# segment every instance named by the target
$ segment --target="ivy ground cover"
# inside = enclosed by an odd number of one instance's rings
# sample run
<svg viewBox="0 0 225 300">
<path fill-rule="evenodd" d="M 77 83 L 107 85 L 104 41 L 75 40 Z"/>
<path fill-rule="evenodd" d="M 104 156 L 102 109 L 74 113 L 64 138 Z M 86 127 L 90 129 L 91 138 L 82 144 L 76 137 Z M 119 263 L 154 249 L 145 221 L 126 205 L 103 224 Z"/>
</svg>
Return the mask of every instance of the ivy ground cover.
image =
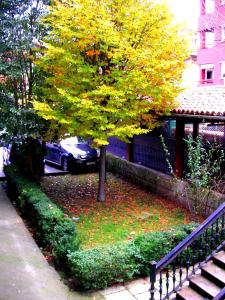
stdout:
<svg viewBox="0 0 225 300">
<path fill-rule="evenodd" d="M 120 177 L 108 173 L 106 187 L 106 200 L 104 203 L 96 201 L 96 196 L 98 181 L 98 174 L 94 173 L 88 173 L 90 174 L 68 175 L 53 177 L 46 177 L 41 181 L 42 188 L 50 198 L 64 210 L 65 214 L 74 219 L 76 223 L 79 238 L 83 249 L 89 249 L 101 245 L 112 244 L 119 241 L 131 240 L 138 235 L 146 232 L 163 231 L 168 229 L 176 225 L 186 224 L 190 222 L 191 217 L 188 211 L 184 208 L 178 207 L 176 203 L 163 198 L 151 193 L 142 187 L 133 184 Z"/>
</svg>

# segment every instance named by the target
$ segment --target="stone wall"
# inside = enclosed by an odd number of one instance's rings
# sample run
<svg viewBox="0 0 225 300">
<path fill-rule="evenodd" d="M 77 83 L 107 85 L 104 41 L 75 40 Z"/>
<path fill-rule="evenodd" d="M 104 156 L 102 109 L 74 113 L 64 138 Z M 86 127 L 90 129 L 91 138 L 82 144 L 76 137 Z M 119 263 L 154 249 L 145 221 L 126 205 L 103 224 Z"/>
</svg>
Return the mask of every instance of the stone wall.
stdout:
<svg viewBox="0 0 225 300">
<path fill-rule="evenodd" d="M 114 156 L 111 154 L 107 153 L 107 170 L 113 173 L 120 174 L 134 183 L 137 183 L 147 188 L 152 192 L 169 199 L 174 200 L 180 205 L 184 206 L 189 209 L 191 209 L 193 202 L 193 200 L 191 196 L 188 197 L 186 193 L 187 189 L 185 187 L 188 183 L 181 180 L 176 179 L 170 176 L 155 170 L 145 167 L 141 165 L 129 162 L 121 158 Z M 218 193 L 210 193 L 207 203 L 202 205 L 204 207 L 203 215 L 207 215 L 218 207 L 219 204 L 225 201 L 225 196 Z M 199 190 L 199 202 L 202 198 Z"/>
</svg>

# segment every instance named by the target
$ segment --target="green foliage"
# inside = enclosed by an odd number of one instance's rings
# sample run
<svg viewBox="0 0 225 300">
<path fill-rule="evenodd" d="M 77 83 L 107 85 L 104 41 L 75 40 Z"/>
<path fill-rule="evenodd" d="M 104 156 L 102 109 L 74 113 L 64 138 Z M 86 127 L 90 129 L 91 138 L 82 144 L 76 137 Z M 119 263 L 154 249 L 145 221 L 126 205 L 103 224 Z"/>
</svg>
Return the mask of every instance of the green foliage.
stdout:
<svg viewBox="0 0 225 300">
<path fill-rule="evenodd" d="M 49 1 L 45 0 L 34 1 L 30 0 L 20 1 L 22 0 L 5 0 L 0 2 L 0 76 L 1 74 L 0 83 L 1 90 L 7 95 L 12 96 L 16 107 L 20 106 L 25 107 L 29 106 L 38 78 L 41 74 L 37 74 L 33 64 L 33 62 L 35 55 L 35 48 L 37 47 L 45 32 L 39 21 L 41 15 L 43 15 L 46 9 L 45 6 Z"/>
<path fill-rule="evenodd" d="M 40 244 L 44 246 L 49 245 L 53 249 L 57 262 L 61 264 L 67 262 L 67 254 L 69 250 L 74 250 L 78 249 L 78 243 L 76 237 L 75 224 L 69 219 L 64 217 L 63 213 L 40 189 L 35 183 L 31 182 L 20 174 L 15 166 L 11 165 L 4 168 L 6 173 L 9 186 L 10 196 L 18 200 L 18 203 L 24 213 L 32 222 L 35 227 L 35 234 Z"/>
<path fill-rule="evenodd" d="M 135 246 L 139 249 L 140 270 L 139 271 L 142 275 L 149 276 L 149 262 L 155 260 L 153 261 L 158 261 L 167 254 L 180 242 L 197 227 L 197 223 L 192 223 L 187 225 L 182 225 L 174 227 L 170 230 L 163 232 L 156 232 L 148 233 L 144 235 L 137 237 L 134 241 Z"/>
<path fill-rule="evenodd" d="M 0 130 L 5 129 L 5 134 L 0 137 L 2 142 L 20 145 L 26 144 L 28 138 L 38 138 L 44 133 L 47 122 L 38 116 L 32 108 L 32 99 L 39 96 L 38 88 L 40 84 L 42 76 L 41 72 L 35 67 L 33 62 L 37 54 L 37 49 L 41 46 L 40 41 L 46 33 L 43 26 L 40 22 L 40 18 L 46 11 L 46 5 L 50 2 L 47 0 L 40 0 L 36 1 L 30 0 L 5 0 L 0 2 L 0 112 L 1 116 L 0 121 Z M 38 169 L 38 159 L 33 157 L 33 153 L 31 151 L 28 155 L 30 161 L 25 160 L 21 161 L 25 158 L 21 156 L 20 160 L 24 169 L 29 171 L 30 178 L 37 179 L 42 171 Z M 37 165 L 33 167 L 36 161 Z M 37 171 L 37 175 L 33 174 Z"/>
<path fill-rule="evenodd" d="M 146 133 L 157 124 L 157 116 L 170 111 L 174 101 L 180 90 L 179 84 L 187 55 L 187 44 L 185 38 L 179 33 L 179 28 L 173 22 L 167 6 L 155 1 L 146 1 L 127 0 L 123 1 L 111 0 L 70 0 L 66 2 L 60 1 L 54 1 L 49 14 L 43 21 L 51 28 L 45 40 L 45 47 L 44 54 L 36 64 L 46 73 L 46 84 L 43 90 L 44 97 L 41 102 L 36 102 L 35 107 L 40 115 L 46 119 L 51 121 L 53 130 L 56 126 L 60 134 L 69 133 L 73 135 L 81 135 L 87 138 L 91 137 L 96 145 L 101 146 L 108 145 L 108 137 L 115 136 L 127 142 L 134 134 Z"/>
<path fill-rule="evenodd" d="M 65 133 L 73 135 L 80 135 L 87 139 L 91 138 L 94 145 L 101 148 L 100 165 L 100 175 L 98 201 L 105 201 L 104 186 L 104 178 L 105 148 L 110 137 L 115 136 L 126 142 L 133 136 L 150 131 L 158 122 L 157 115 L 168 114 L 174 104 L 174 100 L 181 90 L 180 85 L 181 77 L 187 55 L 187 41 L 172 21 L 172 17 L 166 5 L 158 2 L 145 0 L 141 1 L 131 0 L 68 0 L 67 2 L 55 0 L 50 8 L 50 12 L 44 20 L 49 29 L 48 34 L 44 41 L 45 48 L 37 64 L 46 75 L 45 85 L 42 91 L 44 96 L 33 104 L 39 115 L 51 123 L 50 134 L 54 134 L 56 127 L 59 135 L 63 136 Z"/>
<path fill-rule="evenodd" d="M 191 181 L 190 183 L 193 188 L 206 188 L 210 189 L 212 185 L 216 178 L 221 178 L 221 167 L 224 161 L 225 161 L 224 156 L 224 150 L 215 145 L 207 145 L 209 146 L 203 145 L 203 140 L 199 135 L 196 141 L 190 136 L 185 140 L 187 147 L 188 156 L 187 167 L 187 171 L 185 177 Z"/>
<path fill-rule="evenodd" d="M 64 219 L 57 223 L 54 228 L 54 233 L 57 238 L 54 239 L 53 250 L 55 252 L 53 252 L 57 260 L 56 262 L 64 268 L 70 268 L 67 257 L 67 254 L 72 251 L 78 250 L 79 248 L 79 240 L 76 235 L 74 223 L 70 220 L 65 218 Z"/>
<path fill-rule="evenodd" d="M 189 183 L 186 188 L 187 197 L 192 198 L 192 203 L 191 208 L 195 214 L 197 213 L 201 213 L 201 211 L 206 209 L 210 194 L 211 191 L 221 191 L 220 188 L 221 181 L 224 177 L 221 171 L 222 164 L 225 162 L 224 150 L 219 147 L 219 145 L 213 144 L 204 145 L 203 141 L 201 136 L 198 136 L 195 142 L 190 135 L 185 141 L 187 148 L 188 157 L 187 164 L 187 171 L 185 175 L 185 179 L 187 179 Z M 201 193 L 201 201 L 199 201 L 199 193 Z"/>
<path fill-rule="evenodd" d="M 35 67 L 33 62 L 37 53 L 35 48 L 40 47 L 40 41 L 46 32 L 39 21 L 41 16 L 46 12 L 46 4 L 50 1 L 46 0 L 31 1 L 33 0 L 5 0 L 0 2 L 0 112 L 1 116 L 0 123 L 0 130 L 4 128 L 6 132 L 2 138 L 7 143 L 23 143 L 29 137 L 37 138 L 41 136 L 47 123 L 37 116 L 32 108 L 32 99 L 38 97 L 38 87 L 40 83 L 41 75 L 40 71 Z"/>
<path fill-rule="evenodd" d="M 68 256 L 70 267 L 72 272 L 71 275 L 78 279 L 81 286 L 86 289 L 94 288 L 95 289 L 104 288 L 116 282 L 123 282 L 129 279 L 139 276 L 145 276 L 149 275 L 149 263 L 152 259 L 157 261 L 165 255 L 189 234 L 198 225 L 193 223 L 192 224 L 186 225 L 178 226 L 166 232 L 160 232 L 150 233 L 137 237 L 134 241 L 96 248 L 89 250 L 78 251 L 69 253 Z"/>
<path fill-rule="evenodd" d="M 45 151 L 44 144 L 40 140 L 32 138 L 27 136 L 27 138 L 25 139 L 13 141 L 10 150 L 10 162 L 18 166 L 22 174 L 31 180 L 39 183 L 42 175 L 44 174 L 44 162 L 43 164 Z"/>
<path fill-rule="evenodd" d="M 138 250 L 130 243 L 122 243 L 111 246 L 95 248 L 90 250 L 83 251 L 71 252 L 68 256 L 69 262 L 71 269 L 73 277 L 74 276 L 78 279 L 81 286 L 86 289 L 92 289 L 104 288 L 113 283 L 118 282 L 123 282 L 132 278 L 138 271 L 138 266 L 135 260 L 135 254 Z"/>
<path fill-rule="evenodd" d="M 183 178 L 188 182 L 184 187 L 183 196 L 188 200 L 189 208 L 193 215 L 202 214 L 203 210 L 205 214 L 209 213 L 205 210 L 210 208 L 208 206 L 209 197 L 212 197 L 212 191 L 215 192 L 223 193 L 223 184 L 224 176 L 222 172 L 222 167 L 225 161 L 225 155 L 224 151 L 221 146 L 215 143 L 203 143 L 203 139 L 199 135 L 195 141 L 190 134 L 187 139 L 184 140 L 186 148 L 187 154 L 187 168 Z M 167 164 L 169 169 L 176 181 L 180 180 L 175 174 L 172 166 L 170 162 L 170 154 L 165 143 L 163 136 L 160 136 Z M 219 201 L 219 197 L 217 197 L 217 202 Z"/>
<path fill-rule="evenodd" d="M 170 152 L 169 152 L 163 136 L 164 135 L 160 135 L 160 138 L 162 146 L 164 151 L 165 157 L 166 162 L 169 169 L 170 174 L 174 176 L 174 177 L 176 176 L 174 172 L 173 168 L 170 161 Z"/>
</svg>

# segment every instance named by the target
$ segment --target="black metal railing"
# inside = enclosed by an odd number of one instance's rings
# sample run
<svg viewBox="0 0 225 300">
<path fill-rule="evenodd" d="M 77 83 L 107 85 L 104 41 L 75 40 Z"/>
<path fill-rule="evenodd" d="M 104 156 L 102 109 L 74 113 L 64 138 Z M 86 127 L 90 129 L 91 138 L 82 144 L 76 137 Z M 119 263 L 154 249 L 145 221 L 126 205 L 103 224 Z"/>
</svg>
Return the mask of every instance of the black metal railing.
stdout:
<svg viewBox="0 0 225 300">
<path fill-rule="evenodd" d="M 225 223 L 225 202 L 219 206 L 215 212 L 213 213 L 198 227 L 186 238 L 174 248 L 174 249 L 158 262 L 150 262 L 150 300 L 161 299 L 159 300 L 169 299 L 170 296 L 180 290 L 184 283 L 192 277 L 201 267 L 204 263 L 211 259 L 213 255 L 225 246 L 224 240 L 225 236 L 224 221 Z"/>
</svg>

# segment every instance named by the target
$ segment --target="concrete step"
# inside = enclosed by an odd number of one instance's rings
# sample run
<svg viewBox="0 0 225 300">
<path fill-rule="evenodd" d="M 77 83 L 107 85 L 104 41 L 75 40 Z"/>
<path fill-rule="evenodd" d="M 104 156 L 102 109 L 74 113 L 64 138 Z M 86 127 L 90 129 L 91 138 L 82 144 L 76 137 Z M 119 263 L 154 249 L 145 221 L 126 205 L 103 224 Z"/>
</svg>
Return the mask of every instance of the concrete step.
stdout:
<svg viewBox="0 0 225 300">
<path fill-rule="evenodd" d="M 222 288 L 225 286 L 225 270 L 219 266 L 215 264 L 214 263 L 213 261 L 209 261 L 202 269 L 202 275 L 208 279 L 213 282 L 217 285 Z"/>
<path fill-rule="evenodd" d="M 212 282 L 208 279 L 201 275 L 196 275 L 192 277 L 190 281 L 190 287 L 194 289 L 197 292 L 206 298 L 212 299 L 213 298 L 220 292 L 221 288 L 214 283 Z"/>
<path fill-rule="evenodd" d="M 216 253 L 213 258 L 214 265 L 215 264 L 219 266 L 224 269 L 225 269 L 225 252 L 223 251 L 219 251 L 221 252 Z"/>
<path fill-rule="evenodd" d="M 181 300 L 206 300 L 206 298 L 201 295 L 191 288 L 192 287 L 186 286 L 188 287 L 183 287 L 182 290 L 178 291 L 177 294 L 176 299 Z"/>
</svg>

